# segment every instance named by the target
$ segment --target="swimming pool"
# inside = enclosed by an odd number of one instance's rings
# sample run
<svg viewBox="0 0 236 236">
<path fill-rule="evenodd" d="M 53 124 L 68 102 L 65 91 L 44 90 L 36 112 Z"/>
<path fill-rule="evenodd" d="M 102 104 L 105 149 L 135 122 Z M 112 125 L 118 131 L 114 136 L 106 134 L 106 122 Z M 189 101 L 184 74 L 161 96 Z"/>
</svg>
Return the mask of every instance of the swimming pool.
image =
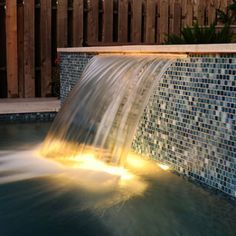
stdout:
<svg viewBox="0 0 236 236">
<path fill-rule="evenodd" d="M 145 192 L 126 198 L 122 197 L 128 194 L 125 188 L 120 192 L 115 189 L 95 193 L 79 184 L 74 172 L 72 177 L 68 177 L 66 171 L 54 171 L 53 168 L 37 175 L 7 181 L 0 185 L 0 235 L 6 236 L 11 235 L 135 235 L 205 235 L 217 235 L 221 236 L 236 235 L 236 207 L 234 203 L 203 189 L 203 188 L 158 167 L 155 163 L 151 162 L 146 170 L 137 168 L 135 173 L 146 183 Z M 41 143 L 50 127 L 50 123 L 0 123 L 0 166 L 8 165 L 8 172 L 1 169 L 0 173 L 1 179 L 18 174 L 13 168 L 25 165 L 37 157 L 28 154 Z M 121 198 L 121 202 L 114 197 L 117 193 Z"/>
</svg>

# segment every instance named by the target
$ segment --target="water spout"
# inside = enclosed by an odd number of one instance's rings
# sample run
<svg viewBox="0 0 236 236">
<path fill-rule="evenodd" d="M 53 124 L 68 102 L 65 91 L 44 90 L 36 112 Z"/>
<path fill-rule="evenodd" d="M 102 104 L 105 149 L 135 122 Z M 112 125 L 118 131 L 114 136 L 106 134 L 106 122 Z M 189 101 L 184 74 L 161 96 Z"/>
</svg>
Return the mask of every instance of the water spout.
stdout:
<svg viewBox="0 0 236 236">
<path fill-rule="evenodd" d="M 92 58 L 79 81 L 64 104 L 60 112 L 57 116 L 45 141 L 42 150 L 43 156 L 60 158 L 79 157 L 88 146 L 93 149 L 96 157 L 112 164 L 124 165 L 126 157 L 128 153 L 140 118 L 156 84 L 172 62 L 172 58 L 158 58 L 155 56 L 143 56 L 102 55 Z"/>
</svg>

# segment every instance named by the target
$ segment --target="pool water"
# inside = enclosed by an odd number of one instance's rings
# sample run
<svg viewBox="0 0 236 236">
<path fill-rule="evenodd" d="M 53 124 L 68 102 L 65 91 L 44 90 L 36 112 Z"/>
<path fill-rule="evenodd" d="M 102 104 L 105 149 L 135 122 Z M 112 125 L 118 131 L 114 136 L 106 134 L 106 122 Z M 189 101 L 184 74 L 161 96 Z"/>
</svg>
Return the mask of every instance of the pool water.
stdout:
<svg viewBox="0 0 236 236">
<path fill-rule="evenodd" d="M 119 235 L 172 236 L 176 235 L 187 236 L 210 236 L 214 235 L 218 236 L 236 236 L 236 205 L 234 201 L 230 201 L 220 196 L 207 191 L 201 187 L 167 171 L 162 170 L 152 162 L 151 174 L 141 168 L 136 172 L 146 185 L 145 191 L 132 195 L 130 189 L 130 196 L 123 185 L 121 191 L 116 189 L 102 192 L 92 191 L 82 187 L 78 182 L 83 181 L 76 177 L 74 168 L 73 175 L 70 179 L 65 171 L 58 171 L 57 167 L 50 167 L 46 160 L 33 163 L 32 159 L 36 158 L 32 153 L 43 140 L 51 124 L 49 123 L 0 124 L 0 167 L 5 167 L 9 169 L 0 168 L 0 236 L 18 235 L 23 236 L 32 235 L 36 236 L 41 235 L 97 235 Z M 25 175 L 21 178 L 7 178 L 14 176 L 22 176 L 26 170 L 35 171 L 36 175 Z M 34 165 L 42 165 L 47 165 L 47 171 L 41 172 Z M 118 193 L 120 201 L 113 197 Z M 96 183 L 99 189 L 99 179 Z M 2 181 L 5 177 L 9 181 Z M 32 163 L 32 170 L 30 168 Z"/>
</svg>

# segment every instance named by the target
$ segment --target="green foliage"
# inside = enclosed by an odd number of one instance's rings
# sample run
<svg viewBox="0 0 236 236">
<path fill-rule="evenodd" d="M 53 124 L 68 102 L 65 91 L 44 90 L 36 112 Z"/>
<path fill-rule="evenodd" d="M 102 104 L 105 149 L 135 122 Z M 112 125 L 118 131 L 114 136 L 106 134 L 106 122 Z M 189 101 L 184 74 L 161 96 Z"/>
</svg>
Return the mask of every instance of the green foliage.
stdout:
<svg viewBox="0 0 236 236">
<path fill-rule="evenodd" d="M 232 0 L 234 1 L 227 7 L 225 12 L 219 9 L 217 9 L 217 21 L 222 23 L 225 24 L 234 24 L 236 21 L 236 0 Z"/>
<path fill-rule="evenodd" d="M 186 27 L 182 29 L 181 34 L 180 36 L 172 34 L 171 35 L 167 35 L 167 40 L 166 38 L 165 44 L 202 44 L 221 43 L 225 43 L 236 42 L 236 36 L 231 33 L 230 30 L 230 25 L 235 24 L 236 22 L 236 0 L 232 0 L 234 1 L 226 8 L 226 12 L 219 9 L 216 9 L 217 13 L 217 18 L 216 22 L 215 22 L 208 27 L 200 27 L 198 23 L 196 23 L 190 28 L 191 27 Z M 218 30 L 217 31 L 216 26 L 217 22 L 223 23 L 224 27 L 222 29 Z"/>
<path fill-rule="evenodd" d="M 210 27 L 200 27 L 198 23 L 196 22 L 193 26 L 192 28 L 188 27 L 183 28 L 180 36 L 172 34 L 168 35 L 165 44 L 201 44 L 222 43 L 228 43 L 230 42 L 232 38 L 232 34 L 230 33 L 230 29 L 229 24 L 225 24 L 223 28 L 217 32 L 216 27 L 216 23 L 211 24 Z"/>
</svg>

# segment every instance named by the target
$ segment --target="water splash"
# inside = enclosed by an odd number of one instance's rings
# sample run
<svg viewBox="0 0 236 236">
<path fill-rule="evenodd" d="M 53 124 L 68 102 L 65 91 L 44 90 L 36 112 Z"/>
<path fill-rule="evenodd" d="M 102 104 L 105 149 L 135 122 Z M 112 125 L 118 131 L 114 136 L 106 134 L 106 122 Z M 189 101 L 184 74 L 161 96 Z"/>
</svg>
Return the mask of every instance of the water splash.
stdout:
<svg viewBox="0 0 236 236">
<path fill-rule="evenodd" d="M 112 166 L 100 160 L 96 159 L 91 151 L 88 147 L 79 158 L 73 157 L 72 159 L 68 158 L 61 163 L 52 159 L 41 157 L 37 151 L 40 147 L 36 146 L 29 150 L 0 152 L 0 159 L 1 163 L 0 168 L 0 185 L 16 182 L 22 182 L 34 179 L 37 181 L 37 179 L 41 178 L 57 191 L 62 192 L 71 187 L 78 190 L 80 194 L 82 193 L 89 197 L 80 203 L 80 209 L 95 209 L 93 210 L 105 209 L 122 202 L 125 202 L 136 196 L 142 196 L 148 187 L 148 183 L 139 174 L 143 175 L 143 166 L 150 176 L 153 171 L 153 166 L 148 162 L 136 155 L 129 153 L 127 161 L 127 169 L 117 166 Z"/>
<path fill-rule="evenodd" d="M 64 104 L 60 112 L 56 118 L 44 143 L 41 153 L 47 157 L 53 157 L 61 159 L 81 156 L 88 145 L 92 150 L 97 159 L 101 159 L 109 163 L 117 165 L 124 165 L 126 157 L 128 153 L 139 121 L 145 107 L 156 84 L 171 63 L 173 59 L 161 58 L 154 56 L 112 56 L 104 55 L 93 57 L 86 68 L 80 80 L 77 84 Z"/>
</svg>

